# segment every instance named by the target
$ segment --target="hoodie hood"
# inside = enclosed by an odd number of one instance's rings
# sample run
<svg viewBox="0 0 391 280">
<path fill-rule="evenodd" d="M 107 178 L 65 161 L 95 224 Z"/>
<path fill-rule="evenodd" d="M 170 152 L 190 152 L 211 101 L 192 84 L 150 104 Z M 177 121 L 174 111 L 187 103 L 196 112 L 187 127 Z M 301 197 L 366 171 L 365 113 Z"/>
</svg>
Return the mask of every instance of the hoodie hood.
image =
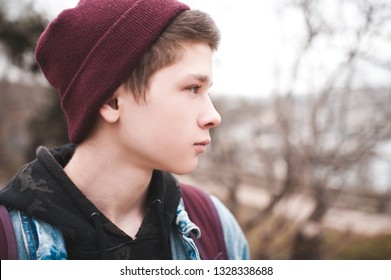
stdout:
<svg viewBox="0 0 391 280">
<path fill-rule="evenodd" d="M 168 247 L 168 233 L 171 229 L 175 214 L 180 198 L 180 192 L 177 182 L 169 173 L 154 170 L 149 190 L 146 213 L 143 222 L 135 239 L 131 238 L 105 217 L 103 213 L 77 188 L 63 170 L 63 168 L 71 158 L 75 149 L 73 143 L 50 150 L 43 147 L 37 148 L 37 159 L 23 166 L 16 175 L 0 193 L 0 203 L 8 207 L 22 211 L 36 218 L 44 221 L 58 228 L 63 233 L 66 243 L 69 258 L 82 259 L 94 259 L 98 258 L 117 259 L 159 259 L 170 258 L 170 253 Z"/>
</svg>

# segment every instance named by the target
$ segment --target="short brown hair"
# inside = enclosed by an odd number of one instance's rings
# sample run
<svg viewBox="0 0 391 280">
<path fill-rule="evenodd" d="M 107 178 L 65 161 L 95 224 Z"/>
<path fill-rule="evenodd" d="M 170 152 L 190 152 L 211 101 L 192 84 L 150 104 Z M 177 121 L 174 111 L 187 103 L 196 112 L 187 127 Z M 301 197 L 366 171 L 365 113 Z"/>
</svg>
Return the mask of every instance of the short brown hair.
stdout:
<svg viewBox="0 0 391 280">
<path fill-rule="evenodd" d="M 166 66 L 173 64 L 181 58 L 183 49 L 183 43 L 205 43 L 209 45 L 212 50 L 217 50 L 220 40 L 220 33 L 213 19 L 207 14 L 201 11 L 195 10 L 188 10 L 183 12 L 176 17 L 159 37 L 148 52 L 144 54 L 142 58 L 137 64 L 126 81 L 124 81 L 125 87 L 133 93 L 136 101 L 145 100 L 151 76 L 158 70 Z"/>
</svg>

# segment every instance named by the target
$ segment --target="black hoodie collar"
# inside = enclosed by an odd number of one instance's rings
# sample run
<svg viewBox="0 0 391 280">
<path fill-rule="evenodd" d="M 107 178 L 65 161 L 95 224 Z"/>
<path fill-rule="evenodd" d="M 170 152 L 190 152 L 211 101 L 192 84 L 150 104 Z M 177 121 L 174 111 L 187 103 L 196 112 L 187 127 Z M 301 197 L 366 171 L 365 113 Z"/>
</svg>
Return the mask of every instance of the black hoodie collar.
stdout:
<svg viewBox="0 0 391 280">
<path fill-rule="evenodd" d="M 18 209 L 59 228 L 65 236 L 69 257 L 92 259 L 102 257 L 102 250 L 109 252 L 103 258 L 127 258 L 144 259 L 149 258 L 156 259 L 169 257 L 168 241 L 169 231 L 176 214 L 176 210 L 180 197 L 180 193 L 177 183 L 171 174 L 154 170 L 150 186 L 147 207 L 147 213 L 135 240 L 133 240 L 106 218 L 95 206 L 73 183 L 65 173 L 63 169 L 74 153 L 75 147 L 72 143 L 64 146 L 49 150 L 44 147 L 37 148 L 37 159 L 23 167 L 0 194 L 0 203 L 12 208 Z M 151 251 L 159 251 L 149 255 L 144 252 L 138 258 L 137 247 L 141 249 L 150 246 Z M 97 221 L 102 225 L 103 235 L 97 227 Z M 129 250 L 124 250 L 127 245 Z M 95 219 L 99 216 L 99 221 Z"/>
</svg>

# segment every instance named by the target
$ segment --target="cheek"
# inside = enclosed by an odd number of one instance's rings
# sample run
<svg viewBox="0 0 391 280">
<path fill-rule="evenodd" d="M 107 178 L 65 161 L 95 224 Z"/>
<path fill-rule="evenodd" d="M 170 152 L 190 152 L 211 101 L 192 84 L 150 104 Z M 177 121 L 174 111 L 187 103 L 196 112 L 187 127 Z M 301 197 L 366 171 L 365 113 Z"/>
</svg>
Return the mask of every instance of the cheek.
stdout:
<svg viewBox="0 0 391 280">
<path fill-rule="evenodd" d="M 128 139 L 126 140 L 148 143 L 148 145 L 163 146 L 178 149 L 183 143 L 188 144 L 189 141 L 195 141 L 192 137 L 197 125 L 196 108 L 194 102 L 189 101 L 186 96 L 176 95 L 175 98 L 157 98 L 151 99 L 147 105 L 133 108 L 128 108 L 127 112 L 121 124 L 121 134 Z"/>
<path fill-rule="evenodd" d="M 185 102 L 179 102 L 182 100 L 172 100 L 172 102 L 162 104 L 156 107 L 153 114 L 151 114 L 149 122 L 158 130 L 164 129 L 170 131 L 181 130 L 191 127 L 196 120 L 194 116 L 194 112 L 192 112 L 192 105 Z M 159 136 L 164 136 L 163 134 Z"/>
<path fill-rule="evenodd" d="M 153 145 L 158 146 L 161 151 L 165 153 L 175 153 L 175 151 L 179 151 L 191 141 L 195 121 L 194 121 L 188 111 L 183 109 L 186 107 L 179 107 L 172 106 L 168 107 L 160 107 L 157 114 L 150 116 L 146 123 L 144 134 Z"/>
<path fill-rule="evenodd" d="M 172 106 L 168 109 L 164 106 L 160 106 L 159 109 L 155 108 L 153 113 L 145 113 L 140 114 L 135 118 L 130 119 L 122 129 L 122 139 L 127 151 L 131 153 L 132 157 L 136 156 L 136 158 L 145 163 L 145 166 L 179 174 L 185 174 L 192 171 L 197 167 L 198 161 L 198 157 L 192 145 L 195 140 L 194 133 L 195 128 L 194 119 L 189 112 L 182 107 L 176 108 Z"/>
<path fill-rule="evenodd" d="M 135 117 L 130 119 L 122 129 L 123 133 L 127 134 L 128 139 L 143 144 L 154 146 L 166 146 L 167 148 L 171 147 L 177 143 L 177 138 L 186 134 L 186 127 L 190 126 L 186 117 L 173 107 L 169 108 L 162 106 L 152 109 L 143 112 L 139 112 Z"/>
<path fill-rule="evenodd" d="M 165 145 L 170 146 L 170 148 L 178 148 L 189 136 L 191 126 L 186 118 L 174 114 L 170 114 L 157 119 L 150 122 L 150 129 L 146 132 L 149 134 L 151 141 L 161 143 Z"/>
</svg>

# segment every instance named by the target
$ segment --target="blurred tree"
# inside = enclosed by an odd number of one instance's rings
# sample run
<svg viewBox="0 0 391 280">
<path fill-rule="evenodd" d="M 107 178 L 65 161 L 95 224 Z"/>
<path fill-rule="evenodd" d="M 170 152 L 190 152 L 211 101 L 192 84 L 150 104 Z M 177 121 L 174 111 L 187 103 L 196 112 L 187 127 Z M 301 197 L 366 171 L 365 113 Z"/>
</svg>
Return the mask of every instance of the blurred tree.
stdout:
<svg viewBox="0 0 391 280">
<path fill-rule="evenodd" d="M 0 41 L 4 46 L 9 58 L 11 59 L 12 63 L 25 70 L 36 72 L 39 70 L 33 58 L 34 47 L 39 36 L 46 26 L 47 22 L 43 17 L 36 13 L 32 6 L 32 1 L 12 2 L 14 6 L 5 0 L 0 0 Z M 17 9 L 19 10 L 18 17 L 11 19 L 9 15 L 9 9 L 14 8 L 15 10 L 15 5 L 18 5 Z"/>
<path fill-rule="evenodd" d="M 291 85 L 287 87 L 286 92 L 278 92 L 279 96 L 276 100 L 277 124 L 281 132 L 285 153 L 286 173 L 284 191 L 297 187 L 308 186 L 315 204 L 306 221 L 301 224 L 293 238 L 291 257 L 297 259 L 313 259 L 321 258 L 322 222 L 328 210 L 338 198 L 342 191 L 350 187 L 358 188 L 362 187 L 370 188 L 376 183 L 371 178 L 369 166 L 377 156 L 376 147 L 391 139 L 390 106 L 389 89 L 368 86 L 359 88 L 355 85 L 360 77 L 359 69 L 361 57 L 368 57 L 367 53 L 372 53 L 370 41 L 382 41 L 391 48 L 391 41 L 379 31 L 379 27 L 390 26 L 390 18 L 384 17 L 385 14 L 391 15 L 391 5 L 383 1 L 349 1 L 355 12 L 359 13 L 360 23 L 350 28 L 353 43 L 341 51 L 345 57 L 340 64 L 336 65 L 321 87 L 315 89 L 309 98 L 304 98 L 301 105 L 291 97 L 297 90 L 297 81 L 315 49 L 318 42 L 325 38 L 339 37 L 341 33 L 348 33 L 344 26 L 341 30 L 323 14 L 321 1 L 304 0 L 295 2 L 296 7 L 301 10 L 307 31 L 305 39 L 293 65 Z M 337 2 L 340 8 L 345 9 L 346 2 Z M 391 57 L 384 56 L 382 60 L 391 62 Z M 366 59 L 366 63 L 375 64 L 375 60 Z M 387 108 L 379 103 L 388 104 Z M 330 192 L 330 188 L 338 191 Z"/>
<path fill-rule="evenodd" d="M 34 80 L 34 76 L 42 76 L 34 58 L 34 50 L 36 42 L 47 24 L 47 20 L 33 9 L 33 2 L 29 0 L 14 2 L 0 0 L 0 51 L 6 64 L 1 83 L 2 93 L 1 91 L 0 131 L 1 137 L 0 158 L 4 159 L 0 161 L 0 182 L 2 178 L 12 174 L 20 163 L 33 158 L 37 145 L 44 145 L 53 146 L 67 142 L 65 118 L 60 108 L 57 94 L 45 84 L 44 88 L 38 78 Z M 10 78 L 15 79 L 15 75 L 9 75 L 15 67 L 18 71 L 17 77 L 18 85 L 6 80 Z"/>
<path fill-rule="evenodd" d="M 242 226 L 247 235 L 254 240 L 253 257 L 267 259 L 277 258 L 308 259 L 319 259 L 327 255 L 323 250 L 336 251 L 332 246 L 324 247 L 324 220 L 330 209 L 339 201 L 346 198 L 345 193 L 365 189 L 371 192 L 376 184 L 371 168 L 373 161 L 384 156 L 378 152 L 380 145 L 391 142 L 391 96 L 389 83 L 381 86 L 372 80 L 377 72 L 389 78 L 391 67 L 391 32 L 391 2 L 382 0 L 341 1 L 290 0 L 283 2 L 280 17 L 301 18 L 302 27 L 300 35 L 295 36 L 291 43 L 281 47 L 281 52 L 296 53 L 289 62 L 283 54 L 280 62 L 277 58 L 276 72 L 281 79 L 276 82 L 274 99 L 254 111 L 254 101 L 251 106 L 234 101 L 234 105 L 222 104 L 223 123 L 215 132 L 213 149 L 208 155 L 211 164 L 207 166 L 210 177 L 225 186 L 229 193 L 226 197 L 234 212 L 240 216 L 237 190 L 242 190 L 252 176 L 251 184 L 269 191 L 269 199 L 262 206 L 247 213 L 241 219 Z M 299 196 L 307 198 L 293 208 L 287 206 Z M 345 240 L 349 233 L 340 236 Z"/>
<path fill-rule="evenodd" d="M 31 160 L 35 158 L 36 148 L 39 146 L 43 145 L 48 147 L 52 147 L 67 143 L 68 141 L 66 120 L 63 112 L 60 106 L 60 101 L 58 96 L 54 90 L 50 89 L 50 94 L 48 97 L 48 104 L 42 108 L 42 111 L 29 121 L 29 126 L 28 130 L 31 137 L 31 141 L 29 147 L 26 152 L 27 160 Z"/>
</svg>

